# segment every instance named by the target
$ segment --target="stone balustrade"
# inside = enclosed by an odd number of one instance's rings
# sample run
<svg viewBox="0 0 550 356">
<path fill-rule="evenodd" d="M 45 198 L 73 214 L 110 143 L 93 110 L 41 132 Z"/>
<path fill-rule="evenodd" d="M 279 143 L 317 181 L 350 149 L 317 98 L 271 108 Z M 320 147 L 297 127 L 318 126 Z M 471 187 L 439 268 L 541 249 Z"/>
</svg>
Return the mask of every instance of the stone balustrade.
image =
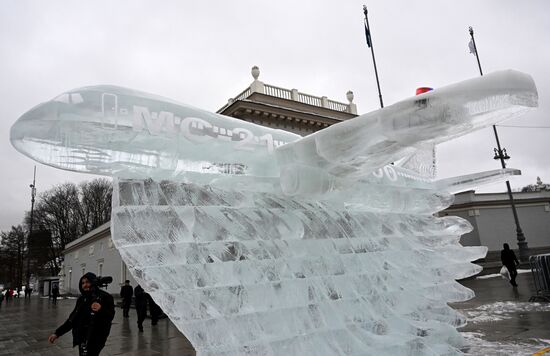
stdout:
<svg viewBox="0 0 550 356">
<path fill-rule="evenodd" d="M 356 104 L 353 103 L 353 92 L 349 91 L 346 95 L 349 103 L 345 103 L 332 100 L 329 99 L 325 96 L 320 97 L 300 92 L 296 89 L 287 89 L 264 83 L 258 80 L 259 74 L 259 68 L 255 66 L 251 70 L 254 80 L 250 86 L 234 98 L 229 99 L 228 104 L 218 111 L 219 112 L 232 103 L 239 100 L 245 100 L 253 94 L 256 93 L 278 98 L 295 101 L 305 104 L 325 108 L 336 111 L 349 113 L 357 115 L 357 109 Z"/>
</svg>

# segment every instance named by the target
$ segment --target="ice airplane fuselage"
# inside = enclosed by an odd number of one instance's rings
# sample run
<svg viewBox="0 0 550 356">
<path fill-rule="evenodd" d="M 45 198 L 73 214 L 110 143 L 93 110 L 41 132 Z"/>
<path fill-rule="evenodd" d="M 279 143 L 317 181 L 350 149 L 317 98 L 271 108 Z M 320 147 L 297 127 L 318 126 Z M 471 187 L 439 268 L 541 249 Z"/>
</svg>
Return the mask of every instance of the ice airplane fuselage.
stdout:
<svg viewBox="0 0 550 356">
<path fill-rule="evenodd" d="M 43 163 L 56 167 L 75 171 L 132 178 L 160 177 L 183 180 L 185 175 L 190 172 L 200 173 L 262 175 L 273 176 L 277 175 L 276 167 L 268 157 L 280 145 L 296 140 L 299 136 L 284 131 L 271 129 L 173 102 L 167 99 L 114 86 L 93 86 L 70 91 L 36 107 L 21 117 L 12 130 L 12 141 L 18 150 L 32 157 L 34 152 L 50 152 L 47 156 L 34 157 Z"/>
<path fill-rule="evenodd" d="M 289 195 L 323 194 L 358 181 L 416 188 L 433 188 L 433 146 L 437 144 L 520 114 L 536 105 L 536 88 L 530 76 L 514 71 L 504 71 L 465 81 L 413 97 L 384 108 L 338 124 L 303 138 L 298 135 L 281 130 L 273 129 L 181 104 L 166 98 L 115 86 L 94 86 L 72 90 L 34 108 L 22 116 L 11 128 L 11 142 L 17 150 L 44 164 L 67 170 L 128 178 L 147 178 L 186 181 L 190 175 L 213 178 L 221 176 L 241 178 L 252 176 L 266 179 L 279 178 L 284 192 Z M 445 185 L 461 185 L 453 191 L 464 188 L 465 181 L 475 184 L 496 175 L 519 174 L 518 170 L 488 171 L 488 176 L 464 179 L 446 180 Z M 407 169 L 406 161 L 422 157 L 413 170 Z M 519 92 L 510 101 L 510 89 Z M 476 85 L 476 92 L 467 92 L 471 85 Z"/>
</svg>

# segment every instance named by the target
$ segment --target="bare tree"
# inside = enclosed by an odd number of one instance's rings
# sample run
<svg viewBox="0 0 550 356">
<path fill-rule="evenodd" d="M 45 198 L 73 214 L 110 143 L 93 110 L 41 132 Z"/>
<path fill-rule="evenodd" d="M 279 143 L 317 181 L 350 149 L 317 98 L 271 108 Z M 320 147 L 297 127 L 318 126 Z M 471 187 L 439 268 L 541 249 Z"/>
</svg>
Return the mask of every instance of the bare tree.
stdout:
<svg viewBox="0 0 550 356">
<path fill-rule="evenodd" d="M 84 234 L 109 221 L 111 212 L 112 186 L 110 181 L 102 178 L 83 183 L 78 186 L 72 183 L 67 183 L 55 186 L 39 195 L 34 209 L 33 228 L 32 236 L 29 236 L 30 212 L 26 213 L 25 220 L 26 230 L 20 225 L 7 232 L 1 232 L 0 249 L 0 282 L 8 282 L 15 286 L 20 286 L 23 281 L 23 272 L 26 267 L 26 258 L 30 259 L 30 271 L 38 275 L 46 269 L 52 276 L 59 272 L 62 252 L 68 244 Z"/>
<path fill-rule="evenodd" d="M 39 195 L 34 211 L 34 225 L 39 230 L 49 233 L 47 242 L 48 264 L 53 274 L 58 273 L 61 255 L 67 244 L 93 229 L 110 220 L 112 190 L 112 186 L 109 180 L 102 178 L 83 183 L 78 186 L 72 183 L 61 184 Z M 26 221 L 29 227 L 30 218 L 28 213 Z M 46 248 L 43 241 L 41 246 Z"/>
<path fill-rule="evenodd" d="M 24 275 L 24 259 L 26 252 L 26 237 L 22 225 L 13 226 L 9 232 L 1 232 L 0 243 L 0 262 L 3 271 L 0 275 L 2 279 L 8 282 L 12 288 L 16 288 L 22 286 Z"/>
<path fill-rule="evenodd" d="M 65 183 L 60 185 L 56 186 L 40 195 L 34 211 L 37 226 L 41 226 L 51 232 L 52 236 L 60 249 L 64 249 L 67 244 L 81 235 L 83 230 L 82 225 L 83 214 L 80 204 L 78 188 L 74 183 Z"/>
<path fill-rule="evenodd" d="M 34 229 L 28 241 L 27 256 L 30 260 L 30 268 L 31 274 L 38 275 L 54 275 L 58 273 L 53 262 L 57 255 L 54 248 L 53 248 L 51 232 L 40 226 Z"/>
<path fill-rule="evenodd" d="M 80 183 L 81 201 L 81 205 L 83 216 L 83 228 L 87 231 L 82 231 L 85 233 L 92 230 L 97 227 L 110 220 L 111 211 L 112 189 L 112 185 L 110 181 L 104 178 L 100 178 L 87 182 Z"/>
</svg>

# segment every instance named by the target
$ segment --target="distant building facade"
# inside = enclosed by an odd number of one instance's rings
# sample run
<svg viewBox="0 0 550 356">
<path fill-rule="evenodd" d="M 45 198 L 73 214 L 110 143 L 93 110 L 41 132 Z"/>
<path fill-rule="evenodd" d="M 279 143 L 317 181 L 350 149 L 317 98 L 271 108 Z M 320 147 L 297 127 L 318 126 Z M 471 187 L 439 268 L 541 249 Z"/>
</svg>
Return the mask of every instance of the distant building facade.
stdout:
<svg viewBox="0 0 550 356">
<path fill-rule="evenodd" d="M 476 194 L 473 190 L 456 194 L 454 204 L 447 209 L 439 213 L 440 216 L 451 215 L 462 217 L 470 222 L 475 229 L 471 232 L 462 236 L 461 243 L 466 246 L 487 246 L 490 251 L 501 251 L 503 243 L 508 243 L 512 249 L 517 249 L 517 241 L 516 228 L 509 198 L 507 192 L 497 193 L 486 193 Z M 550 190 L 529 192 L 514 192 L 513 195 L 519 220 L 531 254 L 550 250 Z"/>
<path fill-rule="evenodd" d="M 128 268 L 122 259 L 118 251 L 114 246 L 111 238 L 110 225 L 110 221 L 91 231 L 74 241 L 68 244 L 63 252 L 64 259 L 62 268 L 60 272 L 60 291 L 65 294 L 73 294 L 75 295 L 80 293 L 78 284 L 81 276 L 87 272 L 92 272 L 99 276 L 112 276 L 113 282 L 109 285 L 107 290 L 112 293 L 118 293 L 125 280 L 130 280 L 132 285 L 136 285 L 135 281 L 129 272 Z"/>
</svg>

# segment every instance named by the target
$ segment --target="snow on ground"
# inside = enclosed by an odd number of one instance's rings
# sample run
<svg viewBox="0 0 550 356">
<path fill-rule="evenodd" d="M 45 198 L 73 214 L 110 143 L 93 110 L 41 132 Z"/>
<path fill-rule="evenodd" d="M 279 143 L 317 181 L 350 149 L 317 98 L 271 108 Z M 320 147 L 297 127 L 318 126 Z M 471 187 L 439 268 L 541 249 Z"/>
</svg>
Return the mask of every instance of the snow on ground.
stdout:
<svg viewBox="0 0 550 356">
<path fill-rule="evenodd" d="M 512 341 L 505 342 L 499 341 L 490 342 L 482 339 L 485 335 L 483 333 L 469 332 L 462 332 L 461 334 L 466 340 L 469 346 L 462 350 L 468 355 L 501 356 L 523 356 L 532 355 L 538 351 L 550 346 L 550 340 L 530 338 L 522 342 Z"/>
<path fill-rule="evenodd" d="M 493 274 L 477 276 L 476 279 L 485 279 L 497 277 L 501 277 L 503 276 L 499 273 L 495 273 L 497 274 Z M 532 271 L 528 269 L 519 269 L 517 270 L 518 274 L 525 273 L 529 273 Z"/>
<path fill-rule="evenodd" d="M 467 317 L 469 323 L 476 323 L 497 321 L 514 318 L 514 313 L 523 312 L 539 312 L 550 311 L 550 303 L 513 302 L 507 301 L 509 302 L 498 302 L 482 305 L 476 308 L 470 309 L 464 309 L 460 311 Z"/>
</svg>

